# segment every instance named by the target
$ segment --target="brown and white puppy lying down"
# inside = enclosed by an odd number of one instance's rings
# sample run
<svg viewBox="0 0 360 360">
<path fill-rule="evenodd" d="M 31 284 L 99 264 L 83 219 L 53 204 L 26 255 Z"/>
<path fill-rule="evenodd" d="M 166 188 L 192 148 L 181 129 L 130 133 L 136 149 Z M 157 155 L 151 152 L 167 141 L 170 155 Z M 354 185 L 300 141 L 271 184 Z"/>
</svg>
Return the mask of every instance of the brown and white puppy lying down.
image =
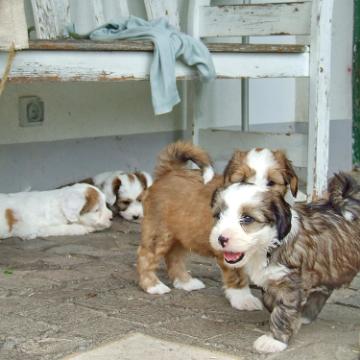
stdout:
<svg viewBox="0 0 360 360">
<path fill-rule="evenodd" d="M 146 172 L 141 171 L 127 173 L 122 171 L 114 171 L 101 173 L 91 178 L 79 181 L 81 183 L 86 183 L 94 185 L 104 192 L 108 206 L 113 212 L 114 216 L 119 215 L 123 218 L 129 221 L 138 222 L 143 216 L 142 198 L 146 189 L 152 185 L 152 176 Z"/>
<path fill-rule="evenodd" d="M 296 204 L 291 208 L 278 193 L 265 188 L 246 184 L 233 184 L 222 190 L 218 190 L 214 198 L 213 211 L 216 222 L 211 232 L 210 241 L 214 251 L 222 253 L 224 261 L 231 268 L 244 271 L 255 284 L 263 288 L 263 301 L 270 313 L 270 334 L 259 337 L 254 344 L 255 349 L 261 352 L 277 352 L 285 349 L 290 339 L 298 330 L 302 323 L 309 323 L 316 318 L 333 290 L 351 282 L 360 269 L 360 187 L 349 175 L 339 174 L 330 181 L 328 190 L 329 196 L 327 200 L 316 201 L 309 204 Z"/>
<path fill-rule="evenodd" d="M 144 218 L 142 222 L 142 234 L 141 243 L 138 250 L 138 260 L 137 265 L 141 287 L 150 294 L 164 294 L 171 290 L 157 278 L 155 272 L 162 257 L 164 257 L 167 266 L 168 274 L 175 287 L 189 291 L 203 288 L 204 284 L 199 280 L 191 277 L 187 271 L 184 263 L 185 257 L 190 250 L 202 255 L 216 257 L 219 265 L 222 269 L 225 293 L 232 306 L 240 310 L 257 310 L 262 308 L 261 301 L 252 295 L 248 286 L 247 277 L 242 275 L 242 270 L 229 269 L 224 263 L 222 254 L 213 250 L 209 243 L 209 237 L 214 221 L 210 205 L 215 190 L 224 185 L 224 176 L 218 174 L 210 181 L 205 184 L 200 170 L 190 170 L 185 168 L 186 160 L 191 160 L 199 166 L 203 171 L 204 176 L 212 173 L 210 156 L 201 149 L 188 143 L 178 142 L 168 146 L 160 153 L 158 162 L 155 172 L 155 182 L 147 192 L 143 202 L 144 208 Z M 281 194 L 285 195 L 289 186 L 296 197 L 297 185 L 297 178 L 291 165 L 282 152 L 265 149 L 255 149 L 248 152 L 237 151 L 229 163 L 225 172 L 225 182 L 239 181 L 254 182 L 267 186 L 276 187 Z"/>
<path fill-rule="evenodd" d="M 59 189 L 47 191 L 33 191 L 8 194 L 0 194 L 0 238 L 16 237 L 20 237 L 24 239 L 31 239 L 40 236 L 81 235 L 111 227 L 112 212 L 106 206 L 104 194 L 93 186 L 86 184 L 76 184 Z"/>
</svg>

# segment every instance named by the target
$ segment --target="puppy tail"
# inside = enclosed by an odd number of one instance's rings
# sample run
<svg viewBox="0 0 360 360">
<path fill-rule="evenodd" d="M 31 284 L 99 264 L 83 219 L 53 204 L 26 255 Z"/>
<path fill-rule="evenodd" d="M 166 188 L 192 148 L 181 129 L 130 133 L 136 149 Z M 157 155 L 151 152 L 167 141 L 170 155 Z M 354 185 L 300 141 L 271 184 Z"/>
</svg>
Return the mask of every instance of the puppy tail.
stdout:
<svg viewBox="0 0 360 360">
<path fill-rule="evenodd" d="M 202 171 L 202 175 L 205 183 L 209 182 L 214 176 L 214 171 L 210 157 L 203 149 L 188 142 L 182 141 L 178 141 L 169 145 L 163 150 L 160 152 L 157 165 L 155 169 L 155 179 L 159 178 L 171 171 L 185 168 L 187 161 L 191 161 L 197 165 Z"/>
<path fill-rule="evenodd" d="M 329 201 L 332 207 L 343 216 L 346 220 L 351 221 L 355 220 L 360 218 L 360 186 L 354 178 L 347 174 L 341 172 L 334 175 L 334 177 L 330 180 L 328 188 L 329 194 Z"/>
</svg>

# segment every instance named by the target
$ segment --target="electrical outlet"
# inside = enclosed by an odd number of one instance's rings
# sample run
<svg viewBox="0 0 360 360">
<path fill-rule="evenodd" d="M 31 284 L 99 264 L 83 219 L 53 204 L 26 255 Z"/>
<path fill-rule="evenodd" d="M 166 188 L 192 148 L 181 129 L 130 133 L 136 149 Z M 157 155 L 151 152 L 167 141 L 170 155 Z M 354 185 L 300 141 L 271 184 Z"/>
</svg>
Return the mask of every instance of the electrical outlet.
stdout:
<svg viewBox="0 0 360 360">
<path fill-rule="evenodd" d="M 24 96 L 19 98 L 19 120 L 20 126 L 24 127 L 31 126 L 38 126 L 43 124 L 44 120 L 44 103 L 39 97 L 35 96 Z"/>
</svg>

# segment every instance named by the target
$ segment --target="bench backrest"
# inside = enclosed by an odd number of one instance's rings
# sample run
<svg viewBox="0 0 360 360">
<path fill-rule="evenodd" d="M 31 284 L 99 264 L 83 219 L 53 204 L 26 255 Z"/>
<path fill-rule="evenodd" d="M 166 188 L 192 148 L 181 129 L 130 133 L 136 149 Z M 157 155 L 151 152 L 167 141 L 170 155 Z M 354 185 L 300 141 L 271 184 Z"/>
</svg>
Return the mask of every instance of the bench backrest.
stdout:
<svg viewBox="0 0 360 360">
<path fill-rule="evenodd" d="M 314 16 L 320 15 L 321 8 L 319 4 L 334 1 L 332 0 L 305 0 L 301 1 L 291 0 L 284 2 L 276 0 L 252 0 L 188 0 L 183 4 L 188 5 L 187 31 L 190 35 L 200 38 L 213 38 L 251 36 L 262 37 L 260 36 L 311 35 L 311 23 Z M 37 38 L 42 39 L 54 39 L 63 37 L 65 31 L 71 24 L 75 24 L 75 32 L 83 33 L 91 30 L 102 24 L 121 17 L 126 17 L 130 16 L 129 5 L 129 0 L 94 0 L 88 1 L 56 0 L 31 0 L 34 16 Z M 152 19 L 165 16 L 169 19 L 170 23 L 180 29 L 179 0 L 143 0 L 148 19 Z M 313 40 L 309 36 L 309 44 Z"/>
<path fill-rule="evenodd" d="M 70 25 L 75 24 L 75 31 L 81 33 L 87 32 L 103 24 L 116 19 L 130 16 L 129 5 L 129 0 L 93 0 L 89 1 L 53 0 L 31 0 L 37 37 L 39 39 L 54 39 L 63 38 L 66 31 Z M 179 29 L 179 23 L 178 0 L 144 0 L 145 9 L 149 20 L 165 16 L 168 18 L 170 23 Z"/>
<path fill-rule="evenodd" d="M 213 5 L 217 1 L 203 0 L 190 0 L 189 4 L 188 23 L 188 33 L 198 38 L 209 37 L 253 36 L 273 36 L 296 35 L 311 35 L 312 2 L 308 0 L 302 1 L 289 1 L 280 3 L 278 2 L 264 0 L 260 3 L 254 3 L 248 4 L 243 1 L 219 1 L 216 3 L 224 3 L 227 5 Z"/>
</svg>

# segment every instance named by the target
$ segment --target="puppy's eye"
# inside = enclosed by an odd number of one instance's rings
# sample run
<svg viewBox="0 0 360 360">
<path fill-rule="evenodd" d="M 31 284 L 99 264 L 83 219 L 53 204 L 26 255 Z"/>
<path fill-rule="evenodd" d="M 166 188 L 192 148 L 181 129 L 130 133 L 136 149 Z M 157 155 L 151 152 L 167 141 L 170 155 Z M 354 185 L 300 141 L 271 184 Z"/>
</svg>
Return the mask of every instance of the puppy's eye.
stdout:
<svg viewBox="0 0 360 360">
<path fill-rule="evenodd" d="M 253 223 L 256 220 L 250 216 L 246 215 L 242 216 L 240 219 L 240 223 L 245 225 Z"/>
<path fill-rule="evenodd" d="M 130 205 L 130 201 L 122 201 L 122 204 L 126 206 Z"/>
<path fill-rule="evenodd" d="M 275 182 L 271 180 L 270 179 L 267 183 L 267 186 L 270 187 L 274 186 L 275 184 Z"/>
</svg>

